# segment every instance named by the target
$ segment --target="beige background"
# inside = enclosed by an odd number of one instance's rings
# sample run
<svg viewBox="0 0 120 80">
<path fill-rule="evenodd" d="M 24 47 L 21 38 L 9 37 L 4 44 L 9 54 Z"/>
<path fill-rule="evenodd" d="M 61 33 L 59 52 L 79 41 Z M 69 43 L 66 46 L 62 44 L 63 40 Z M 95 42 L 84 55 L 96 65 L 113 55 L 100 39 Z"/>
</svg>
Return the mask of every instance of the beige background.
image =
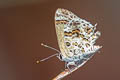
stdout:
<svg viewBox="0 0 120 80">
<path fill-rule="evenodd" d="M 21 1 L 17 0 L 10 0 L 4 1 L 6 0 L 1 0 L 0 3 L 0 80 L 50 80 L 54 77 L 64 69 L 64 62 L 59 61 L 56 57 L 50 59 L 50 60 L 43 62 L 39 64 L 35 64 L 35 60 L 42 59 L 46 57 L 55 53 L 57 53 L 54 51 L 40 46 L 40 43 L 43 42 L 58 49 L 59 49 L 57 42 L 54 23 L 54 18 L 55 10 L 58 8 L 64 8 L 69 10 L 73 12 L 80 17 L 89 21 L 93 24 L 98 23 L 97 30 L 101 31 L 102 32 L 102 36 L 97 40 L 97 44 L 102 45 L 103 47 L 100 51 L 100 53 L 98 53 L 86 64 L 78 70 L 65 78 L 62 80 L 120 80 L 120 41 L 120 18 L 120 1 L 118 0 L 34 0 L 36 1 L 30 0 L 25 0 Z"/>
</svg>

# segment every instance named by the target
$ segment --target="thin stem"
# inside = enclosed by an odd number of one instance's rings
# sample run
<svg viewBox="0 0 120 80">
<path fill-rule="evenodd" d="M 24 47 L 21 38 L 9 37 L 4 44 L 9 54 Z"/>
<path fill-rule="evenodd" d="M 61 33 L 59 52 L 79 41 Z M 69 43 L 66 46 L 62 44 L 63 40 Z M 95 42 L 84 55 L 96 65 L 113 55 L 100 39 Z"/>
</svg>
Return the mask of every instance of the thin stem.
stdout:
<svg viewBox="0 0 120 80">
<path fill-rule="evenodd" d="M 54 78 L 51 80 L 61 80 L 61 79 L 75 71 L 87 62 L 89 59 L 85 61 L 81 64 L 70 70 L 69 69 L 65 69 L 64 71 L 59 74 Z"/>
</svg>

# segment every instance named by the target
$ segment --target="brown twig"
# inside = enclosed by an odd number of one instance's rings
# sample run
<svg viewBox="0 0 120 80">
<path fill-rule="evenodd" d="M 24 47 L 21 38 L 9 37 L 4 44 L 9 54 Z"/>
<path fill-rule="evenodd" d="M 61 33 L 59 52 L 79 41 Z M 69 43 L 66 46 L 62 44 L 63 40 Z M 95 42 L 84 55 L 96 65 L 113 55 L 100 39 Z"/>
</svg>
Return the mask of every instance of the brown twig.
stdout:
<svg viewBox="0 0 120 80">
<path fill-rule="evenodd" d="M 69 69 L 65 69 L 64 71 L 59 74 L 54 78 L 51 80 L 61 80 L 61 79 L 75 71 L 87 62 L 87 60 L 81 64 L 70 70 Z"/>
</svg>

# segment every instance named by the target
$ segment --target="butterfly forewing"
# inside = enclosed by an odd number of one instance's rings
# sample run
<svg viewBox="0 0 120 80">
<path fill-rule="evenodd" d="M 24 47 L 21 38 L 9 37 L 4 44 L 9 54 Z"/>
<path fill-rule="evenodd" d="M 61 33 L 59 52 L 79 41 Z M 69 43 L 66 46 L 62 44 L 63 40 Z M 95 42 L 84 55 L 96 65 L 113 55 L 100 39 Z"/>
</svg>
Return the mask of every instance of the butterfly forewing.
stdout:
<svg viewBox="0 0 120 80">
<path fill-rule="evenodd" d="M 58 42 L 61 52 L 61 54 L 66 58 L 71 56 L 69 50 L 68 46 L 71 45 L 70 43 L 65 40 L 69 38 L 65 38 L 65 34 L 66 36 L 65 31 L 66 33 L 65 28 L 69 28 L 67 27 L 70 26 L 69 22 L 70 24 L 70 20 L 71 22 L 73 18 L 72 18 L 74 14 L 71 12 L 65 9 L 63 9 L 59 8 L 59 10 L 58 8 L 55 14 L 55 24 L 57 36 L 58 38 L 57 37 L 58 41 Z M 69 31 L 68 29 L 67 31 Z M 70 35 L 69 33 L 68 35 Z"/>
</svg>

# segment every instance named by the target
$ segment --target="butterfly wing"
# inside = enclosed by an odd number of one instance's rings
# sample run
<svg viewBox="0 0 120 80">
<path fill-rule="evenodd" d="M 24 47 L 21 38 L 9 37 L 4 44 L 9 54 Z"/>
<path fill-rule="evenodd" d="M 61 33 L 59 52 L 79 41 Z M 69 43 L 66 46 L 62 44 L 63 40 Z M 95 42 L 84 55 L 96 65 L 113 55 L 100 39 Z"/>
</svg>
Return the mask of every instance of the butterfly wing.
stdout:
<svg viewBox="0 0 120 80">
<path fill-rule="evenodd" d="M 97 38 L 100 36 L 100 32 L 99 31 L 95 32 L 96 26 L 94 26 L 85 20 L 82 19 L 78 17 L 73 13 L 72 12 L 65 9 L 63 9 L 59 8 L 59 10 L 58 8 L 55 14 L 55 24 L 57 36 L 58 42 L 61 52 L 62 55 L 66 58 L 70 57 L 72 58 L 74 56 L 79 56 L 83 54 L 87 54 L 96 52 L 97 50 L 101 48 L 101 46 L 96 46 L 94 45 Z"/>
<path fill-rule="evenodd" d="M 59 16 L 59 11 L 62 9 L 58 9 L 55 14 L 55 25 L 56 31 L 58 42 L 59 47 L 62 55 L 63 56 L 66 58 L 70 55 L 68 55 L 68 50 L 66 46 L 65 47 L 64 38 L 64 30 L 65 24 L 61 24 L 66 21 L 62 21 L 65 19 L 59 19 L 62 17 L 63 18 L 65 17 Z"/>
</svg>

